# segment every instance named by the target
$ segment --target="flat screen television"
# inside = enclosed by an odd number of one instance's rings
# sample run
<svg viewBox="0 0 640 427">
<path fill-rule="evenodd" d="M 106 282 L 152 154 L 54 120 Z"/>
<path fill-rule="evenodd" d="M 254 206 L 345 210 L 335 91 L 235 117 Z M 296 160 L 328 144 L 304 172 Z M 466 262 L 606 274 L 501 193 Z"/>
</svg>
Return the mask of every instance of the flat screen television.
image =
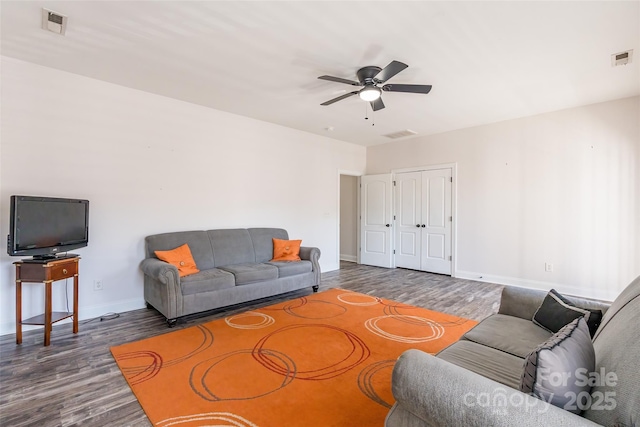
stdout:
<svg viewBox="0 0 640 427">
<path fill-rule="evenodd" d="M 57 254 L 83 247 L 88 246 L 89 200 L 44 197 L 12 195 L 10 206 L 10 227 L 7 242 L 7 253 L 12 256 L 31 256 L 35 259 L 47 259 L 56 258 Z"/>
</svg>

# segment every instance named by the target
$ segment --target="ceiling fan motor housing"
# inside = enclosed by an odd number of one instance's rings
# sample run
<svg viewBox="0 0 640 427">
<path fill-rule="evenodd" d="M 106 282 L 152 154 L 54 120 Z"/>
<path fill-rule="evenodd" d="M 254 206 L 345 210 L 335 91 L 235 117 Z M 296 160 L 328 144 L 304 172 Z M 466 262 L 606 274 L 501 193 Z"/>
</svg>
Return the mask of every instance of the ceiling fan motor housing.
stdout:
<svg viewBox="0 0 640 427">
<path fill-rule="evenodd" d="M 373 85 L 377 83 L 374 78 L 382 69 L 376 66 L 369 66 L 361 68 L 357 72 L 357 76 L 359 81 L 364 85 Z"/>
</svg>

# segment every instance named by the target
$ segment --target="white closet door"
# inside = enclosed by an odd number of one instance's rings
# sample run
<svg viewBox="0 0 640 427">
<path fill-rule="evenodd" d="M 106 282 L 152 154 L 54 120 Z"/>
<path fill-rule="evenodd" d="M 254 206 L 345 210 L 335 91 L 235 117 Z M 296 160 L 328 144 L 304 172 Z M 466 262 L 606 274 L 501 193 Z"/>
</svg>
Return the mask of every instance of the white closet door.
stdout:
<svg viewBox="0 0 640 427">
<path fill-rule="evenodd" d="M 421 212 L 422 206 L 422 172 L 413 172 L 409 173 L 396 174 L 395 197 L 396 212 L 395 231 L 395 266 L 419 270 L 421 269 L 421 236 L 422 230 L 421 226 L 422 222 Z"/>
<path fill-rule="evenodd" d="M 391 268 L 392 264 L 392 185 L 391 174 L 382 174 L 378 175 L 361 176 L 361 255 L 360 262 L 363 264 Z"/>
<path fill-rule="evenodd" d="M 422 218 L 424 226 L 422 230 L 422 270 L 432 272 L 450 275 L 452 271 L 451 250 L 452 226 L 452 205 L 451 201 L 452 187 L 451 179 L 452 175 L 451 169 L 436 169 L 422 172 Z"/>
</svg>

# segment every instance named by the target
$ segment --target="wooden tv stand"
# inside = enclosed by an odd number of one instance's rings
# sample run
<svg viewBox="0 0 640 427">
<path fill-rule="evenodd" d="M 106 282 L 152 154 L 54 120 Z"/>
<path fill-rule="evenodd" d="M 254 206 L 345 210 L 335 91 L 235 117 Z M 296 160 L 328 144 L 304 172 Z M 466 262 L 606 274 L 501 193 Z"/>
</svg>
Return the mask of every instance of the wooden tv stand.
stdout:
<svg viewBox="0 0 640 427">
<path fill-rule="evenodd" d="M 79 286 L 78 267 L 80 257 L 68 258 L 38 261 L 30 260 L 24 260 L 13 263 L 16 267 L 16 344 L 22 344 L 22 325 L 37 325 L 44 326 L 44 346 L 50 346 L 52 324 L 66 318 L 73 317 L 73 334 L 78 333 L 78 290 Z M 22 282 L 29 283 L 43 283 L 45 287 L 45 313 L 22 321 Z M 71 278 L 72 276 L 74 280 L 73 312 L 52 312 L 52 283 L 61 280 Z"/>
</svg>

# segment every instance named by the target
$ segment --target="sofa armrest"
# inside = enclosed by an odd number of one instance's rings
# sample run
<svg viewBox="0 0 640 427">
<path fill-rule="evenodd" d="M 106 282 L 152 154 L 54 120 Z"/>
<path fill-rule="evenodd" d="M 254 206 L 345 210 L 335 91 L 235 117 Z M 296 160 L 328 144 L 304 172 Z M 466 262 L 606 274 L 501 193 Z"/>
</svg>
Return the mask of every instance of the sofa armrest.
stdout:
<svg viewBox="0 0 640 427">
<path fill-rule="evenodd" d="M 154 307 L 168 319 L 174 319 L 183 315 L 183 302 L 182 298 L 180 277 L 177 268 L 170 264 L 155 258 L 146 258 L 141 262 L 140 267 L 144 274 L 144 297 L 146 302 Z"/>
<path fill-rule="evenodd" d="M 478 427 L 492 426 L 497 427 L 534 427 L 543 426 L 589 427 L 598 425 L 577 415 L 511 388 L 421 351 L 417 350 L 408 350 L 401 355 L 394 368 L 392 379 L 392 390 L 397 402 L 387 417 L 385 426 L 455 426 Z M 413 417 L 407 417 L 406 411 L 410 413 Z"/>
<path fill-rule="evenodd" d="M 497 313 L 522 318 L 527 320 L 531 320 L 538 308 L 542 303 L 547 293 L 546 291 L 510 286 L 505 286 L 502 292 L 500 306 Z"/>
<path fill-rule="evenodd" d="M 146 258 L 141 262 L 140 267 L 144 274 L 166 285 L 170 283 L 175 283 L 179 284 L 179 276 L 177 268 L 173 265 L 155 258 Z"/>
<path fill-rule="evenodd" d="M 321 271 L 320 267 L 319 260 L 321 253 L 319 249 L 315 247 L 300 247 L 299 255 L 302 260 L 306 260 L 311 261 L 312 265 L 312 270 L 314 274 L 315 282 L 316 285 L 320 285 Z"/>
<path fill-rule="evenodd" d="M 543 301 L 548 292 L 547 291 L 523 288 L 511 286 L 504 286 L 502 293 L 500 307 L 498 313 L 518 317 L 529 320 L 532 319 L 536 311 Z M 604 313 L 608 310 L 610 303 L 567 295 L 563 295 L 573 304 L 578 307 L 586 309 L 599 309 Z"/>
</svg>

